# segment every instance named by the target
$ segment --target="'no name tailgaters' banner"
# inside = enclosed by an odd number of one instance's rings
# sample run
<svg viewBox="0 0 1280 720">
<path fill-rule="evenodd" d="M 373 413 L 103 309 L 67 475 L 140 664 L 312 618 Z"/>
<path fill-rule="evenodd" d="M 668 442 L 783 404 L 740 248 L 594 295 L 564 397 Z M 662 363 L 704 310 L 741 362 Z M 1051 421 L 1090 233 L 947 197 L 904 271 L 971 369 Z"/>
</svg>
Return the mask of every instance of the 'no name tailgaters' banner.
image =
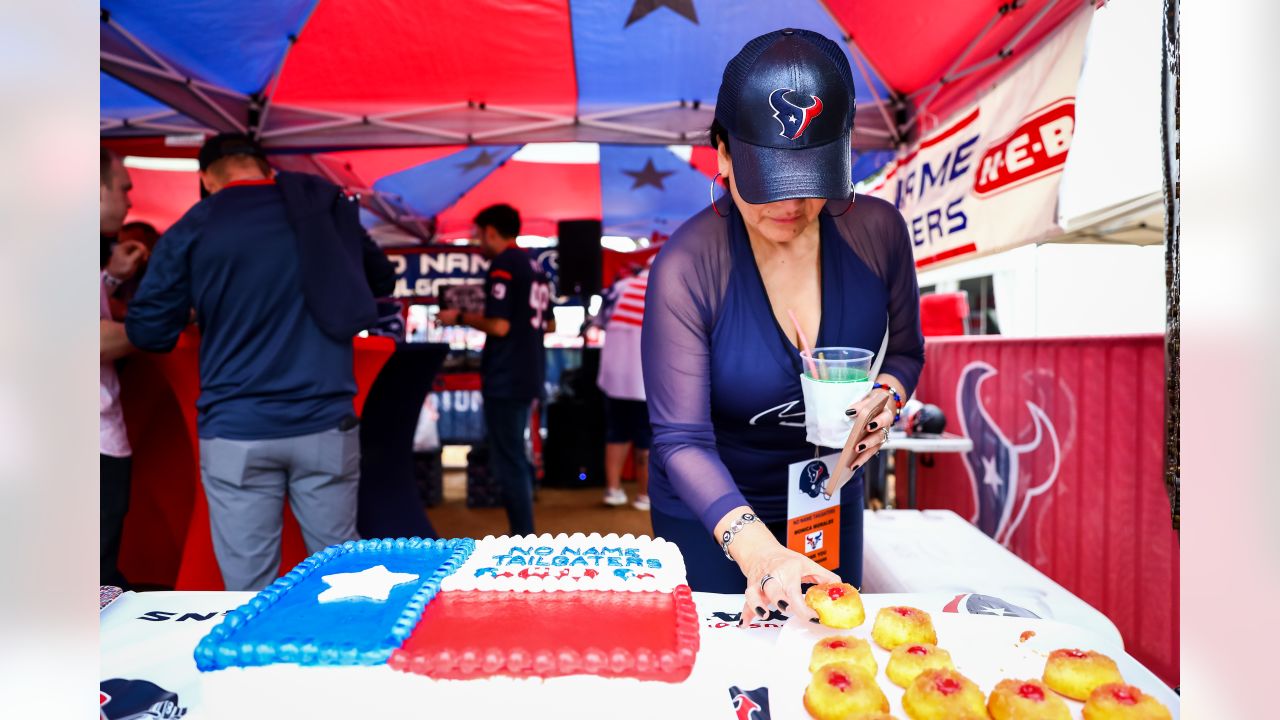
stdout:
<svg viewBox="0 0 1280 720">
<path fill-rule="evenodd" d="M 1069 21 L 988 93 L 929 132 L 894 162 L 869 194 L 894 202 L 907 221 L 918 269 L 931 268 L 941 263 L 969 259 L 1044 239 L 1060 232 L 1056 219 L 1059 184 L 1073 136 L 1075 120 L 1075 95 L 1092 8 Z"/>
<path fill-rule="evenodd" d="M 388 248 L 386 254 L 395 266 L 397 278 L 393 297 L 429 303 L 438 302 L 440 294 L 447 287 L 455 285 L 483 285 L 490 264 L 477 247 L 465 246 L 436 245 L 417 248 Z M 558 275 L 558 259 L 556 248 L 527 249 L 530 256 L 538 262 L 554 286 Z"/>
</svg>

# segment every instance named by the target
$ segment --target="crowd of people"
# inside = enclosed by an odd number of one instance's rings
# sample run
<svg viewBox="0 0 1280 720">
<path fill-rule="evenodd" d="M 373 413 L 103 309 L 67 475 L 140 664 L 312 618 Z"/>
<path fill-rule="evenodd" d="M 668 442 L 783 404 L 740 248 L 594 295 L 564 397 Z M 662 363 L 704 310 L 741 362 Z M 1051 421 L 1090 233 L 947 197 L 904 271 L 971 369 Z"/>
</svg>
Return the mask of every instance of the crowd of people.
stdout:
<svg viewBox="0 0 1280 720">
<path fill-rule="evenodd" d="M 880 451 L 919 377 L 925 359 L 912 248 L 902 216 L 891 203 L 855 194 L 850 184 L 851 132 L 856 106 L 849 63 L 836 42 L 808 30 L 778 30 L 750 41 L 725 69 L 710 136 L 725 194 L 674 232 L 651 266 L 615 286 L 604 320 L 608 335 L 598 381 L 607 399 L 606 505 L 628 504 L 619 479 L 631 449 L 639 487 L 635 507 L 650 510 L 654 533 L 680 547 L 693 590 L 747 594 L 744 616 L 799 603 L 801 582 L 860 581 L 864 465 Z M 102 151 L 102 233 L 118 239 L 102 245 L 101 324 L 102 582 L 123 583 L 116 565 L 129 491 L 129 453 L 114 362 L 132 352 L 167 352 L 191 322 L 200 328 L 198 426 L 201 474 L 217 558 L 227 589 L 252 591 L 270 583 L 279 566 L 283 502 L 288 499 L 310 552 L 354 537 L 360 451 L 351 337 L 379 320 L 375 299 L 393 290 L 394 268 L 359 224 L 358 203 L 321 177 L 271 170 L 260 147 L 246 135 L 223 134 L 208 140 L 198 154 L 203 198 L 157 240 L 122 233 L 131 182 L 119 158 Z M 509 205 L 494 205 L 475 216 L 473 238 L 489 261 L 482 309 L 439 311 L 438 322 L 483 330 L 482 395 L 493 476 L 502 484 L 511 534 L 534 533 L 533 472 L 523 446 L 533 401 L 543 395 L 551 289 L 539 266 L 517 246 L 521 216 Z M 838 564 L 823 566 L 787 545 L 788 472 L 816 457 L 803 423 L 802 360 L 808 337 L 819 347 L 880 348 L 869 374 L 874 389 L 843 410 L 851 428 L 821 493 L 839 498 Z M 128 303 L 122 323 L 112 311 L 113 297 Z"/>
<path fill-rule="evenodd" d="M 379 322 L 375 298 L 392 293 L 395 268 L 360 225 L 356 200 L 317 175 L 272 171 L 260 146 L 246 135 L 222 134 L 207 140 L 198 156 L 202 199 L 161 236 L 145 223 L 125 223 L 132 183 L 120 156 L 101 149 L 100 400 L 101 527 L 100 582 L 128 587 L 119 567 L 120 542 L 130 498 L 131 455 L 116 363 L 134 352 L 169 352 L 190 325 L 199 329 L 200 394 L 197 404 L 200 470 L 216 558 L 227 590 L 259 590 L 276 578 L 280 560 L 284 502 L 288 501 L 309 553 L 355 537 L 360 464 L 359 421 L 354 412 L 353 336 Z M 489 335 L 483 359 L 485 417 L 494 473 L 502 482 L 512 532 L 533 532 L 532 472 L 522 447 L 532 401 L 542 395 L 545 361 L 541 343 L 550 326 L 548 281 L 516 244 L 521 218 L 509 205 L 486 208 L 475 218 L 475 240 L 490 260 L 483 313 L 441 312 L 441 322 L 476 326 Z"/>
</svg>

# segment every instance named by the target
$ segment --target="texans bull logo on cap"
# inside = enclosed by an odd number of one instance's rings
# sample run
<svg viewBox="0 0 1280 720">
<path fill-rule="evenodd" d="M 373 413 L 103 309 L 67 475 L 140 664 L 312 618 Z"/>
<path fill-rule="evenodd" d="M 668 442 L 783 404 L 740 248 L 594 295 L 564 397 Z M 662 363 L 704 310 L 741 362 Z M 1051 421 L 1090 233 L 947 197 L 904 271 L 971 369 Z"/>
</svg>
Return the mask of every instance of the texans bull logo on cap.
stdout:
<svg viewBox="0 0 1280 720">
<path fill-rule="evenodd" d="M 808 127 L 810 123 L 822 113 L 823 103 L 817 95 L 810 95 L 813 102 L 807 107 L 800 107 L 786 98 L 787 93 L 795 92 L 788 88 L 779 88 L 770 94 L 769 103 L 774 111 L 774 118 L 780 122 L 783 129 L 779 134 L 792 140 L 799 139 Z"/>
</svg>

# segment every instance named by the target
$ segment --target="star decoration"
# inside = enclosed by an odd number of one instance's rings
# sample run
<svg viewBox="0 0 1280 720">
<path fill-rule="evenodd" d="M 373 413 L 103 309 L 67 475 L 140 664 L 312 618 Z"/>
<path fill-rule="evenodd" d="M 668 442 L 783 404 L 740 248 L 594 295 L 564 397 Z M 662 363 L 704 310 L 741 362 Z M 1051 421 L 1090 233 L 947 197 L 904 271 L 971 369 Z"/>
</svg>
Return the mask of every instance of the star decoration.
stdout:
<svg viewBox="0 0 1280 720">
<path fill-rule="evenodd" d="M 317 601 L 323 603 L 351 599 L 369 599 L 380 602 L 386 601 L 393 587 L 416 580 L 421 576 L 410 573 L 392 573 L 383 564 L 353 573 L 342 573 L 322 576 L 321 580 L 331 586 L 319 594 Z"/>
<path fill-rule="evenodd" d="M 665 190 L 663 183 L 664 179 L 674 173 L 674 171 L 660 171 L 656 169 L 651 158 L 648 158 L 645 165 L 641 170 L 623 170 L 624 173 L 632 177 L 634 181 L 632 190 L 638 189 L 647 185 L 652 186 L 660 190 Z"/>
<path fill-rule="evenodd" d="M 476 169 L 486 167 L 492 164 L 494 160 L 494 156 L 490 154 L 487 150 L 481 150 L 481 152 L 472 159 L 464 163 L 459 163 L 458 167 L 462 168 L 464 172 L 469 172 Z"/>
<path fill-rule="evenodd" d="M 1003 481 L 1000 477 L 995 465 L 995 458 L 993 456 L 989 458 L 982 458 L 982 463 L 984 467 L 984 475 L 982 480 L 983 484 L 995 488 L 999 488 L 1003 486 Z"/>
<path fill-rule="evenodd" d="M 983 607 L 982 610 L 987 613 L 994 615 L 1001 616 L 1005 616 L 1009 614 L 1003 607 L 993 607 L 988 605 Z"/>
<path fill-rule="evenodd" d="M 693 0 L 635 0 L 632 8 L 624 27 L 628 27 L 664 6 L 695 24 L 699 24 Z"/>
</svg>

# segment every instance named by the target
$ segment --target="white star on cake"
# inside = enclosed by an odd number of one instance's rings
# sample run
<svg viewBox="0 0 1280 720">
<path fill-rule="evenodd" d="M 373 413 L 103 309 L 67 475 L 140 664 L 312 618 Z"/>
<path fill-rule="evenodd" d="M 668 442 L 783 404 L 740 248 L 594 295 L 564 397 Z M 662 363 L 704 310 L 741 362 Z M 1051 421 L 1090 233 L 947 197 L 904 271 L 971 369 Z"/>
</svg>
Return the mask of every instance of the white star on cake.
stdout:
<svg viewBox="0 0 1280 720">
<path fill-rule="evenodd" d="M 387 600 L 393 587 L 419 579 L 419 574 L 389 572 L 383 564 L 353 573 L 342 573 L 323 576 L 320 579 L 330 587 L 319 594 L 317 600 L 322 603 L 357 598 L 369 599 L 380 602 Z"/>
</svg>

